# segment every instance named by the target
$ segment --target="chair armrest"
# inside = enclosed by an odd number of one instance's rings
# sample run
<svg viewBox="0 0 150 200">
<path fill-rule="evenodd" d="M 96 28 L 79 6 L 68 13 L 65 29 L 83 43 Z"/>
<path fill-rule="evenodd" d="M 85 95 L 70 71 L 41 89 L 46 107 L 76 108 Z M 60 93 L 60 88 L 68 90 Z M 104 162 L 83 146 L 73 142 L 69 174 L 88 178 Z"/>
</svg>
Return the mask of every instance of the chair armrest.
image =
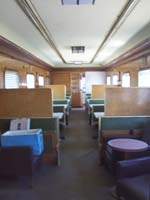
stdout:
<svg viewBox="0 0 150 200">
<path fill-rule="evenodd" d="M 33 155 L 32 148 L 29 146 L 16 146 L 12 147 L 0 147 L 0 174 L 3 175 L 11 175 L 11 174 L 19 176 L 20 175 L 27 176 L 31 176 L 33 171 Z"/>
<path fill-rule="evenodd" d="M 132 159 L 122 161 L 118 161 L 117 164 L 117 178 L 119 179 L 127 177 L 132 177 L 144 174 L 150 173 L 150 157 L 144 157 L 140 158 Z"/>
</svg>

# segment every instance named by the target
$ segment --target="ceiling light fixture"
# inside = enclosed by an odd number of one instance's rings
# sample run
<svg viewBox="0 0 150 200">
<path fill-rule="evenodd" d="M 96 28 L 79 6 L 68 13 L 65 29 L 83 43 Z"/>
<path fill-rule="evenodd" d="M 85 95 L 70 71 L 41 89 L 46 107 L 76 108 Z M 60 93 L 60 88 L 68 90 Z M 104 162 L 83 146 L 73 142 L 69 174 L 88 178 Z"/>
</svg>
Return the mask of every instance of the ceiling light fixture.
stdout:
<svg viewBox="0 0 150 200">
<path fill-rule="evenodd" d="M 61 0 L 63 6 L 64 5 L 75 5 L 88 4 L 94 5 L 95 4 L 95 0 Z"/>
<path fill-rule="evenodd" d="M 72 52 L 73 53 L 84 53 L 85 49 L 85 47 L 83 46 L 71 46 Z"/>
<path fill-rule="evenodd" d="M 78 65 L 83 64 L 83 61 L 73 61 L 73 64 Z"/>
</svg>

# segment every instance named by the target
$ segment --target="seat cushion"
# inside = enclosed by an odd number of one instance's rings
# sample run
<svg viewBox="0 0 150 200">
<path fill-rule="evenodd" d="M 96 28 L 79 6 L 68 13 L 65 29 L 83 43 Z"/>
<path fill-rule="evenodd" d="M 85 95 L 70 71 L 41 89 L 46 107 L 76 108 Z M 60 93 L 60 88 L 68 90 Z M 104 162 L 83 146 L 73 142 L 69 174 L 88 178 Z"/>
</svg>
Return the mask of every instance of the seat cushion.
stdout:
<svg viewBox="0 0 150 200">
<path fill-rule="evenodd" d="M 150 199 L 150 174 L 145 174 L 145 175 L 133 177 L 131 178 L 126 178 L 119 181 L 118 180 L 117 187 L 118 191 L 121 196 L 125 197 L 126 200 L 134 200 L 132 199 L 141 200 L 146 200 Z"/>
</svg>

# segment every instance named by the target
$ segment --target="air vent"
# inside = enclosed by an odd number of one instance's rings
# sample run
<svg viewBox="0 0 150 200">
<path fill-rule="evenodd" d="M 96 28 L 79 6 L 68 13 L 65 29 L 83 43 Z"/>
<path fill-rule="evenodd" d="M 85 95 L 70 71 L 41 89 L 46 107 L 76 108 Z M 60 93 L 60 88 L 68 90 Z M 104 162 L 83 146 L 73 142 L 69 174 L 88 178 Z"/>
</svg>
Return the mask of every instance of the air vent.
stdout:
<svg viewBox="0 0 150 200">
<path fill-rule="evenodd" d="M 83 46 L 72 46 L 71 49 L 72 49 L 72 53 L 84 53 L 85 47 Z"/>
<path fill-rule="evenodd" d="M 63 6 L 64 5 L 75 5 L 88 4 L 94 5 L 95 4 L 95 0 L 61 0 Z"/>
</svg>

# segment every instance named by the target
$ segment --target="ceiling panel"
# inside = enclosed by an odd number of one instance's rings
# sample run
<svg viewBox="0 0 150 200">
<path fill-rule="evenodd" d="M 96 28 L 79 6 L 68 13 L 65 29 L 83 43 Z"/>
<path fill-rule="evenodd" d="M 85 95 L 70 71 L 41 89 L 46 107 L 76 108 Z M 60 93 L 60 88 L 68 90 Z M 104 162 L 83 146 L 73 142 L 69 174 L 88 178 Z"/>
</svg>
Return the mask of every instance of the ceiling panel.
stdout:
<svg viewBox="0 0 150 200">
<path fill-rule="evenodd" d="M 14 0 L 10 1 L 11 0 L 1 0 L 0 3 L 0 35 L 1 35 L 6 38 L 20 46 L 41 59 L 50 64 L 53 65 L 53 62 L 60 61 L 59 57 L 56 54 L 50 47 L 37 30 L 29 20 L 18 6 Z M 8 10 L 9 7 L 9 12 Z"/>
<path fill-rule="evenodd" d="M 106 0 L 105 1 L 101 0 L 95 2 L 95 5 L 63 5 L 62 7 L 61 1 L 51 0 L 52 1 L 47 0 L 43 1 L 36 0 L 32 0 L 32 4 L 33 3 L 37 11 L 43 20 L 50 33 L 51 33 L 64 58 L 69 62 L 73 61 L 73 60 L 77 61 L 78 59 L 87 62 L 89 62 L 92 58 L 100 44 L 103 40 L 110 27 L 120 12 L 120 11 L 127 1 L 125 0 L 121 1 L 115 0 L 114 1 Z M 75 55 L 71 54 L 70 46 L 85 46 L 85 53 L 81 55 Z"/>
<path fill-rule="evenodd" d="M 103 48 L 101 49 L 93 63 L 88 63 L 91 61 L 97 50 L 105 38 L 112 25 L 115 21 L 128 0 L 96 0 L 94 5 L 89 4 L 75 5 L 62 5 L 61 0 L 25 0 L 33 5 L 33 7 L 47 29 L 58 49 L 68 64 L 63 63 L 57 52 L 53 49 L 43 37 L 32 22 L 28 18 L 17 4 L 15 0 L 0 0 L 0 34 L 20 46 L 41 59 L 55 67 L 75 67 L 78 65 L 73 65 L 74 60 L 85 63 L 81 66 L 91 67 L 99 66 L 109 60 L 110 61 L 116 51 L 125 46 L 128 41 L 150 21 L 150 14 L 149 10 L 150 4 L 150 0 L 134 0 L 137 4 L 129 15 L 124 20 L 111 37 Z M 85 53 L 81 54 L 72 54 L 71 50 L 71 46 L 85 46 Z"/>
<path fill-rule="evenodd" d="M 124 46 L 128 41 L 129 40 L 145 26 L 149 24 L 150 26 L 150 1 L 148 0 L 141 0 L 134 8 L 131 13 L 127 16 L 125 18 L 122 23 L 118 29 L 113 35 L 104 48 L 99 53 L 99 54 L 96 59 L 95 62 L 98 62 L 97 63 L 105 61 L 105 63 L 107 62 L 106 59 L 108 58 L 116 51 L 120 48 Z M 140 38 L 138 42 L 140 43 Z M 150 38 L 150 34 L 149 32 L 149 36 Z"/>
</svg>

